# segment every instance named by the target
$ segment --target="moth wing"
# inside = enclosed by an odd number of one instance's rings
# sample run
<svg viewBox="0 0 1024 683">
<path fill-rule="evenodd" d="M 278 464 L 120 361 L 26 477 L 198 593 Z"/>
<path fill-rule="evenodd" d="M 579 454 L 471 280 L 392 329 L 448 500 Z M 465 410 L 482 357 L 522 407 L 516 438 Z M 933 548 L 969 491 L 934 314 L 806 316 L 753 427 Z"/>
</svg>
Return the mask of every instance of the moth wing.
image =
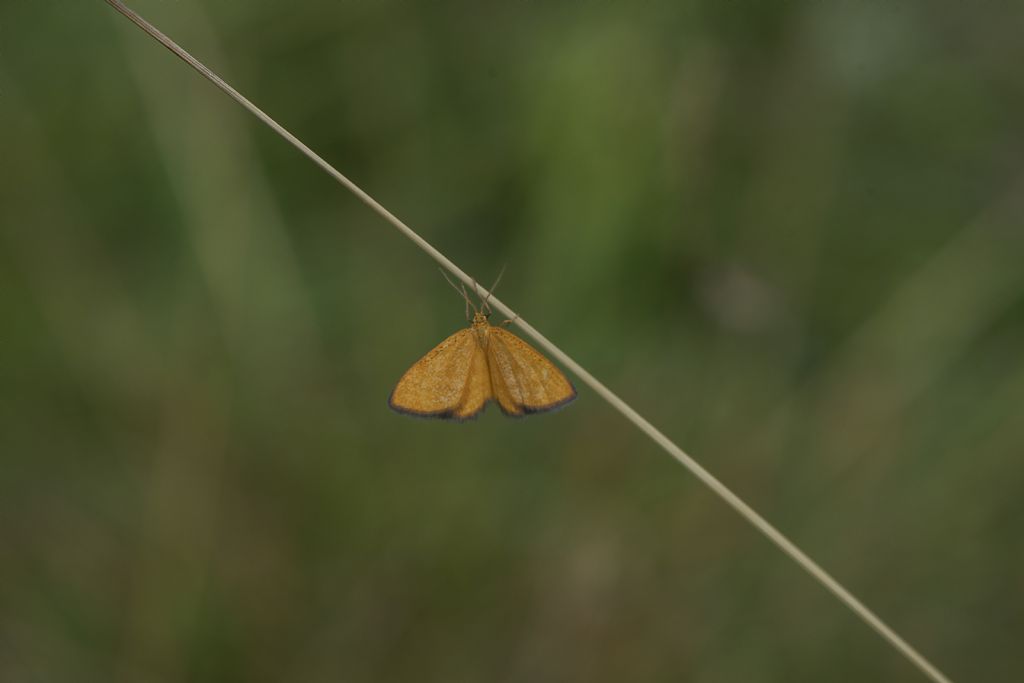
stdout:
<svg viewBox="0 0 1024 683">
<path fill-rule="evenodd" d="M 505 414 L 515 416 L 548 411 L 563 406 L 576 398 L 575 388 L 565 375 L 544 356 L 527 343 L 512 333 L 500 327 L 492 327 L 490 331 L 487 348 L 493 394 Z"/>
<path fill-rule="evenodd" d="M 479 389 L 479 382 L 471 383 L 470 379 L 481 350 L 472 330 L 467 328 L 454 333 L 435 347 L 409 368 L 398 382 L 389 399 L 389 406 L 396 411 L 422 417 L 452 418 L 465 419 L 473 414 L 467 411 L 473 406 L 466 406 L 466 410 L 460 410 L 467 395 L 467 388 L 472 387 L 471 394 L 475 396 Z"/>
<path fill-rule="evenodd" d="M 454 420 L 467 420 L 477 416 L 493 396 L 491 379 L 488 368 L 488 359 L 483 349 L 475 338 L 475 333 L 471 332 L 473 351 L 470 366 L 465 385 L 461 402 L 451 415 Z"/>
</svg>

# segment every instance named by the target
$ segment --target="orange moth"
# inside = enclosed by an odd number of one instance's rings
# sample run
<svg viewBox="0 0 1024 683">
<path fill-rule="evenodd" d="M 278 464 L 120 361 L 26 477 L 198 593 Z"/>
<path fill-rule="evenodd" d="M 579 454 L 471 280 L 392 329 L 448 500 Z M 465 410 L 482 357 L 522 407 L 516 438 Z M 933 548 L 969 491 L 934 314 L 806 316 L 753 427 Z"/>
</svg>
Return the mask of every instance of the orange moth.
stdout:
<svg viewBox="0 0 1024 683">
<path fill-rule="evenodd" d="M 518 417 L 557 409 L 576 399 L 576 391 L 564 374 L 539 352 L 504 327 L 512 320 L 493 327 L 488 321 L 491 311 L 485 297 L 479 308 L 473 304 L 463 286 L 461 292 L 466 302 L 466 316 L 472 325 L 449 336 L 413 365 L 401 378 L 389 398 L 389 406 L 397 412 L 423 417 L 460 421 L 476 418 L 491 400 L 495 400 L 505 415 Z M 468 315 L 472 306 L 473 316 Z"/>
</svg>

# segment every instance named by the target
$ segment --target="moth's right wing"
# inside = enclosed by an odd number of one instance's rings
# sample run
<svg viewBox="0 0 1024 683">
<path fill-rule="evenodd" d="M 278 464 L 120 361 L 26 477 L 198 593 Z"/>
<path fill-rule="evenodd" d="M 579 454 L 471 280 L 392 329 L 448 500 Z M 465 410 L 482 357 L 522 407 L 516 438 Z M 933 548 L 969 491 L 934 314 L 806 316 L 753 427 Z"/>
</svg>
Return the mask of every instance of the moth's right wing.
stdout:
<svg viewBox="0 0 1024 683">
<path fill-rule="evenodd" d="M 566 376 L 550 361 L 530 345 L 512 333 L 500 327 L 495 327 L 490 330 L 488 349 L 492 385 L 494 395 L 504 413 L 510 416 L 518 416 L 554 410 L 567 404 L 576 398 L 576 390 Z"/>
</svg>

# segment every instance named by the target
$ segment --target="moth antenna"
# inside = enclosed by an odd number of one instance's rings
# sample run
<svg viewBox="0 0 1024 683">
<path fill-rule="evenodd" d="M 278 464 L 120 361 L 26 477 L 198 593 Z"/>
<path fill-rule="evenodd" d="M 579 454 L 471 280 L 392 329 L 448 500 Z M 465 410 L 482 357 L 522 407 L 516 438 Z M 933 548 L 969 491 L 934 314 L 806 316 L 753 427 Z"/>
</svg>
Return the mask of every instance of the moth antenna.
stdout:
<svg viewBox="0 0 1024 683">
<path fill-rule="evenodd" d="M 486 301 L 480 294 L 480 290 L 477 281 L 473 277 L 473 287 L 476 297 L 480 300 L 481 304 L 480 308 L 480 312 L 485 312 L 490 313 L 490 308 Z"/>
<path fill-rule="evenodd" d="M 470 296 L 469 296 L 464 283 L 462 283 L 462 293 L 466 301 L 467 305 L 467 319 L 468 317 L 468 310 L 471 305 L 472 308 L 475 314 L 479 312 L 476 306 L 472 304 Z"/>
<path fill-rule="evenodd" d="M 466 303 L 466 318 L 469 319 L 469 312 L 471 305 L 475 313 L 476 309 L 476 306 L 472 304 L 467 292 L 466 291 L 464 282 L 461 284 L 461 288 L 454 283 L 443 269 L 439 268 L 442 275 L 452 288 L 463 297 Z"/>
<path fill-rule="evenodd" d="M 487 296 L 483 299 L 482 303 L 490 312 L 489 300 L 501 280 L 507 266 L 507 264 L 504 264 L 501 269 L 491 288 L 488 291 Z"/>
</svg>

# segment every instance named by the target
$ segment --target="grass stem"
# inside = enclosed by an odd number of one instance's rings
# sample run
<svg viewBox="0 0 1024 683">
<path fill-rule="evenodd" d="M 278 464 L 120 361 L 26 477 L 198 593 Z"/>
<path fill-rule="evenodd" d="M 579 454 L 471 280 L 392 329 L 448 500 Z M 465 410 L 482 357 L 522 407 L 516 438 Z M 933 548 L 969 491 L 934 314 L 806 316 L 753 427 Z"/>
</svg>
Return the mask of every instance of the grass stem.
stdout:
<svg viewBox="0 0 1024 683">
<path fill-rule="evenodd" d="M 492 307 L 507 316 L 531 338 L 689 471 L 815 579 L 935 683 L 952 683 L 948 678 L 840 583 L 816 563 L 796 545 L 634 409 L 500 300 L 492 296 L 454 263 L 334 167 L 207 67 L 119 0 L 105 0 L 115 9 L 218 87 L 307 157 L 418 246 L 443 267 L 469 286 L 476 286 Z"/>
</svg>

